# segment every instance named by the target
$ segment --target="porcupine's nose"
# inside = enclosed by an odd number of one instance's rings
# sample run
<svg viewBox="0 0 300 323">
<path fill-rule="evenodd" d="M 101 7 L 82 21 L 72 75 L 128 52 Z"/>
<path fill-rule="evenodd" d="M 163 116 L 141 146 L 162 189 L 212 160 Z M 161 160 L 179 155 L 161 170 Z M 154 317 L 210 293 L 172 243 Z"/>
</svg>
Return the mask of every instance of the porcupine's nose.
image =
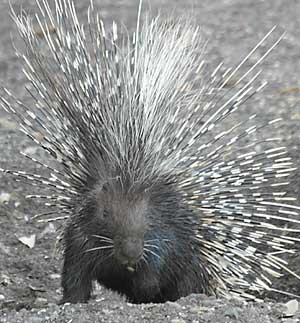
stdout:
<svg viewBox="0 0 300 323">
<path fill-rule="evenodd" d="M 122 265 L 126 265 L 128 269 L 130 269 L 141 259 L 143 252 L 143 240 L 139 238 L 125 238 L 127 239 L 123 239 L 119 246 L 119 248 L 118 257 Z"/>
</svg>

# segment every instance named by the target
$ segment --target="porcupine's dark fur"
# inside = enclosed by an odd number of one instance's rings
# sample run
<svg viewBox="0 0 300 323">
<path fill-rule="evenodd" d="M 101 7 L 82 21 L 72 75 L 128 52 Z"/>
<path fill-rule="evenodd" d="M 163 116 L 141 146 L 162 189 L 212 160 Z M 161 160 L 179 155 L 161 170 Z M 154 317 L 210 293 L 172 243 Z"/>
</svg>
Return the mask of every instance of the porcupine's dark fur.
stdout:
<svg viewBox="0 0 300 323">
<path fill-rule="evenodd" d="M 126 36 L 120 41 L 117 25 L 112 24 L 112 32 L 108 33 L 98 15 L 94 15 L 92 3 L 88 13 L 87 26 L 80 25 L 72 1 L 55 0 L 55 11 L 51 11 L 46 0 L 38 2 L 40 14 L 36 19 L 48 48 L 47 54 L 27 15 L 13 15 L 26 46 L 25 54 L 19 54 L 24 60 L 25 74 L 31 84 L 30 92 L 35 100 L 35 106 L 26 106 L 16 99 L 17 109 L 5 97 L 1 98 L 3 107 L 18 117 L 23 131 L 61 164 L 61 170 L 42 164 L 51 173 L 50 177 L 9 170 L 2 170 L 41 187 L 50 186 L 54 192 L 52 196 L 32 195 L 28 197 L 47 199 L 47 206 L 59 208 L 48 213 L 57 215 L 48 221 L 65 220 L 63 235 L 64 249 L 64 262 L 62 274 L 63 302 L 86 302 L 90 297 L 93 281 L 124 294 L 133 302 L 159 302 L 177 299 L 192 292 L 251 298 L 254 291 L 271 290 L 270 278 L 288 270 L 280 255 L 289 252 L 296 239 L 287 234 L 298 231 L 284 227 L 291 222 L 298 223 L 294 217 L 300 208 L 287 203 L 293 199 L 285 196 L 284 187 L 289 185 L 288 177 L 294 169 L 284 147 L 279 147 L 277 138 L 268 138 L 266 130 L 262 140 L 257 135 L 278 121 L 260 122 L 254 114 L 228 128 L 228 123 L 240 105 L 262 89 L 264 84 L 256 84 L 260 72 L 256 67 L 278 42 L 273 44 L 258 61 L 251 64 L 249 58 L 267 39 L 272 31 L 233 69 L 224 69 L 221 64 L 212 72 L 210 79 L 200 76 L 205 64 L 200 54 L 203 45 L 198 28 L 183 20 L 170 23 L 157 18 L 140 23 L 139 17 L 136 31 L 132 38 Z M 256 148 L 257 142 L 265 146 L 263 152 Z M 6 96 L 15 99 L 10 91 L 5 88 Z M 40 164 L 38 160 L 25 154 L 28 158 Z M 246 63 L 250 65 L 243 73 L 243 67 Z M 223 130 L 217 127 L 224 123 Z"/>
<path fill-rule="evenodd" d="M 102 285 L 125 294 L 132 302 L 162 302 L 168 300 L 175 300 L 182 296 L 195 292 L 210 292 L 208 277 L 199 256 L 194 251 L 201 247 L 196 238 L 197 226 L 197 218 L 181 202 L 180 195 L 166 185 L 160 184 L 140 196 L 139 192 L 127 193 L 126 199 L 121 188 L 116 193 L 114 184 L 111 189 L 102 187 L 95 190 L 87 204 L 78 211 L 76 219 L 71 221 L 65 232 L 65 258 L 62 283 L 64 291 L 64 301 L 87 301 L 90 295 L 92 280 L 96 279 Z M 99 240 L 111 251 L 110 245 L 114 244 L 114 258 L 103 255 L 92 254 L 85 251 L 99 248 Z M 149 253 L 142 262 L 136 264 L 142 256 L 144 247 Z M 109 240 L 105 237 L 113 237 L 113 241 Z M 185 224 L 178 226 L 178 221 Z M 103 240 L 98 236 L 103 235 Z"/>
</svg>

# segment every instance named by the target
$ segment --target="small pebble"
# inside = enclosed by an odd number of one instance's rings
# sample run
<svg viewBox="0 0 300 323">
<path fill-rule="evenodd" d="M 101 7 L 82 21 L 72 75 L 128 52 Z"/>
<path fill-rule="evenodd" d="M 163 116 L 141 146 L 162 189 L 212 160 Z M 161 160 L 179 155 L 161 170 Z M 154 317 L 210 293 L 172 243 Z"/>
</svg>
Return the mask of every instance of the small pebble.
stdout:
<svg viewBox="0 0 300 323">
<path fill-rule="evenodd" d="M 60 279 L 61 275 L 59 274 L 52 274 L 48 277 L 50 277 L 50 279 L 57 280 L 55 279 Z"/>
<path fill-rule="evenodd" d="M 181 319 L 173 319 L 172 318 L 171 323 L 186 323 L 186 321 Z"/>
<path fill-rule="evenodd" d="M 46 305 L 48 302 L 49 301 L 45 298 L 39 297 L 37 297 L 34 303 L 37 307 L 40 307 Z"/>
</svg>

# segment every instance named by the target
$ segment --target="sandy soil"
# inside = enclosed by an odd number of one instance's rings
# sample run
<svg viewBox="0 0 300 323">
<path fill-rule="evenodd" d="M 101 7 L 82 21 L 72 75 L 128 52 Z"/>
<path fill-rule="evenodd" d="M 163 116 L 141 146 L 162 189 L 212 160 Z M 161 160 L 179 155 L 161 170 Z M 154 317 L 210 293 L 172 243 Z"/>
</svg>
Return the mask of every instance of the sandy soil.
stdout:
<svg viewBox="0 0 300 323">
<path fill-rule="evenodd" d="M 0 322 L 133 322 L 170 322 L 174 323 L 195 322 L 253 322 L 257 323 L 270 322 L 297 322 L 300 316 L 292 310 L 291 318 L 284 318 L 285 307 L 276 302 L 286 302 L 289 298 L 276 294 L 268 294 L 269 300 L 259 304 L 244 304 L 237 302 L 220 300 L 200 295 L 191 295 L 174 303 L 137 305 L 130 304 L 120 295 L 99 287 L 93 300 L 86 304 L 57 306 L 56 303 L 61 296 L 60 285 L 60 274 L 61 258 L 54 252 L 55 226 L 32 221 L 29 216 L 45 209 L 43 205 L 24 198 L 26 194 L 32 193 L 32 188 L 16 181 L 11 177 L 0 174 Z M 280 128 L 276 128 L 276 136 L 282 136 L 284 144 L 288 146 L 296 165 L 300 163 L 300 41 L 300 2 L 296 0 L 285 1 L 279 0 L 266 1 L 250 0 L 238 0 L 164 1 L 153 0 L 145 2 L 145 8 L 151 7 L 153 15 L 159 10 L 178 16 L 188 13 L 192 13 L 197 23 L 202 27 L 204 37 L 210 41 L 207 50 L 207 58 L 213 62 L 225 59 L 226 63 L 236 63 L 273 25 L 279 25 L 281 31 L 287 31 L 285 38 L 264 64 L 264 77 L 272 84 L 247 108 L 260 114 L 261 118 L 280 117 L 284 119 Z M 0 83 L 11 89 L 19 98 L 28 100 L 24 87 L 26 81 L 21 72 L 21 66 L 15 55 L 11 40 L 18 44 L 16 29 L 9 16 L 9 6 L 7 0 L 1 0 L 0 5 Z M 20 169 L 39 172 L 38 166 L 30 164 L 18 154 L 19 150 L 35 151 L 43 159 L 47 159 L 36 147 L 19 132 L 16 122 L 9 116 L 0 110 L 0 167 L 9 168 L 16 166 Z M 121 21 L 132 31 L 137 11 L 137 1 L 133 0 L 121 1 L 93 0 L 106 21 Z M 300 281 L 287 275 L 275 283 L 275 288 L 300 295 Z M 15 9 L 22 4 L 23 8 L 32 10 L 36 7 L 33 0 L 20 1 L 10 0 Z M 294 182 L 289 186 L 290 194 L 299 197 L 300 181 L 298 170 Z M 300 252 L 292 257 L 290 267 L 300 274 L 299 264 Z M 29 248 L 19 240 L 34 235 L 36 239 L 34 247 Z M 85 11 L 88 1 L 75 1 L 81 16 Z"/>
</svg>

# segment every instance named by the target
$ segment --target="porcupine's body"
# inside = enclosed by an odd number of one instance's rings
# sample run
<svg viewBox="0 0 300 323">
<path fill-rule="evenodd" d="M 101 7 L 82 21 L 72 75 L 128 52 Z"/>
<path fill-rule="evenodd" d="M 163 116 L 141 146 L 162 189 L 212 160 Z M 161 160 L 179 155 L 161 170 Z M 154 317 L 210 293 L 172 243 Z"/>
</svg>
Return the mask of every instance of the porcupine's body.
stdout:
<svg viewBox="0 0 300 323">
<path fill-rule="evenodd" d="M 90 296 L 92 280 L 97 279 L 100 284 L 124 294 L 133 302 L 162 302 L 168 300 L 174 300 L 194 292 L 211 292 L 206 271 L 200 257 L 196 251 L 201 247 L 196 238 L 197 226 L 197 219 L 180 201 L 180 197 L 169 188 L 157 186 L 142 196 L 135 193 L 126 195 L 122 192 L 112 192 L 108 189 L 104 194 L 101 189 L 95 191 L 93 195 L 94 201 L 89 201 L 89 206 L 94 206 L 98 204 L 94 211 L 87 207 L 78 218 L 71 220 L 65 231 L 65 253 L 62 283 L 64 291 L 64 301 L 86 301 Z M 96 251 L 92 253 L 87 251 L 99 248 L 99 240 L 101 244 L 100 249 L 108 247 L 108 252 L 99 256 Z M 107 212 L 113 219 L 106 220 L 101 212 Z M 114 256 L 108 256 L 111 252 L 111 244 L 114 244 Z M 140 260 L 144 250 L 145 256 Z M 104 217 L 100 219 L 98 224 L 97 217 Z M 103 221 L 107 221 L 107 225 L 103 225 Z M 184 227 L 177 223 L 185 223 Z"/>
<path fill-rule="evenodd" d="M 62 275 L 63 301 L 81 302 L 89 300 L 93 281 L 98 280 L 100 284 L 127 295 L 131 301 L 140 302 L 173 300 L 193 292 L 231 296 L 251 297 L 251 292 L 270 289 L 271 279 L 286 268 L 279 255 L 292 251 L 291 247 L 296 239 L 289 236 L 282 226 L 298 220 L 286 218 L 297 215 L 298 207 L 286 203 L 293 199 L 285 196 L 284 187 L 289 184 L 287 178 L 294 168 L 283 147 L 271 148 L 277 138 L 268 138 L 265 130 L 263 140 L 255 136 L 279 120 L 260 123 L 254 115 L 250 115 L 242 122 L 228 127 L 228 122 L 240 105 L 264 86 L 255 84 L 260 72 L 255 71 L 261 60 L 252 64 L 245 72 L 241 72 L 244 64 L 269 36 L 271 31 L 236 68 L 224 70 L 221 63 L 213 72 L 210 78 L 201 78 L 200 72 L 204 65 L 200 53 L 203 47 L 198 28 L 183 20 L 176 22 L 146 19 L 142 26 L 138 20 L 136 32 L 132 39 L 125 35 L 121 40 L 115 23 L 110 34 L 106 32 L 100 19 L 89 9 L 87 26 L 80 26 L 72 3 L 55 0 L 56 15 L 43 0 L 40 5 L 43 21 L 36 19 L 43 33 L 44 41 L 37 36 L 27 16 L 14 17 L 26 47 L 24 58 L 26 75 L 32 86 L 31 92 L 36 103 L 35 107 L 27 107 L 17 100 L 18 110 L 2 97 L 2 106 L 20 118 L 22 130 L 60 163 L 61 169 L 57 170 L 43 164 L 51 173 L 49 178 L 15 171 L 3 170 L 43 187 L 50 186 L 55 192 L 49 196 L 30 196 L 48 199 L 48 206 L 58 206 L 58 210 L 49 212 L 65 220 L 63 235 L 64 249 L 64 263 Z M 265 146 L 263 151 L 256 150 L 257 142 Z M 48 44 L 48 54 L 42 46 L 41 42 Z M 14 98 L 9 91 L 5 90 L 7 95 Z M 274 45 L 261 57 L 268 54 Z"/>
</svg>

